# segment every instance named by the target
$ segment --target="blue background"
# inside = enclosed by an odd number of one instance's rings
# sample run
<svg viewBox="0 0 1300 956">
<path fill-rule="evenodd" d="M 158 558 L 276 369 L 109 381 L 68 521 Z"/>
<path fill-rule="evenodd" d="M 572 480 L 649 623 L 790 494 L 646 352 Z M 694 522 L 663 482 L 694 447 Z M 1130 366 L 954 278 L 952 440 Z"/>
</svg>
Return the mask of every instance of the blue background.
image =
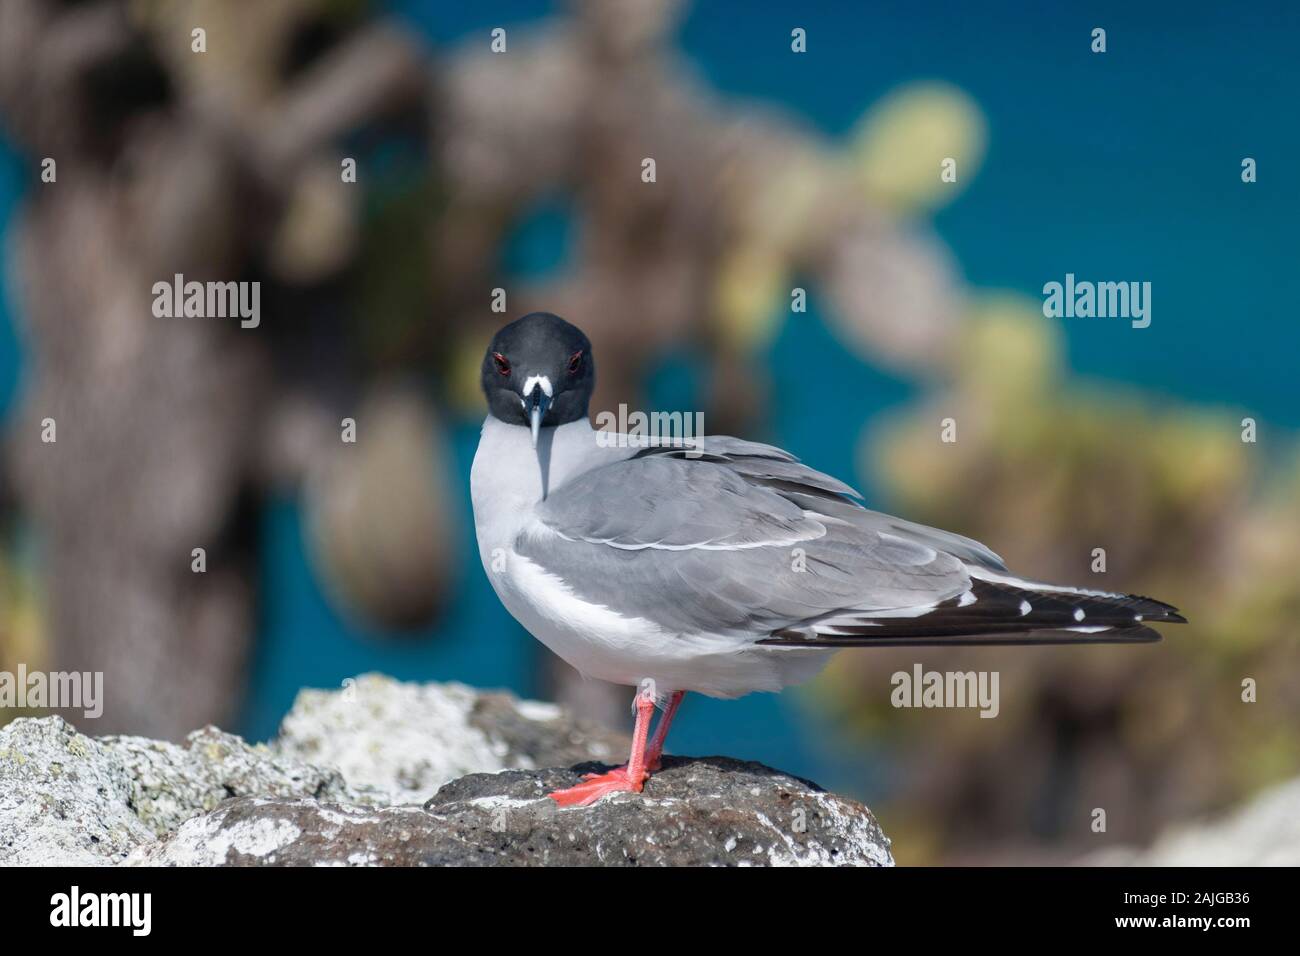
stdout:
<svg viewBox="0 0 1300 956">
<path fill-rule="evenodd" d="M 1295 52 L 1297 14 L 1286 5 L 1094 5 L 1086 12 L 1052 4 L 943 4 L 927 12 L 914 3 L 788 5 L 700 3 L 678 30 L 683 56 L 708 83 L 727 96 L 779 103 L 832 140 L 843 139 L 869 104 L 903 82 L 939 78 L 965 90 L 988 120 L 988 151 L 981 171 L 934 223 L 972 286 L 1041 295 L 1042 283 L 1064 277 L 1151 280 L 1153 325 L 1137 336 L 1122 322 L 1062 322 L 1073 373 L 1137 386 L 1153 397 L 1229 406 L 1258 416 L 1263 428 L 1300 426 L 1294 367 L 1300 350 L 1297 253 L 1300 59 Z M 423 641 L 360 634 L 328 605 L 308 566 L 296 505 L 274 500 L 264 509 L 263 618 L 251 693 L 239 731 L 269 737 L 300 686 L 336 686 L 346 676 L 374 668 L 404 679 L 452 679 L 536 694 L 537 645 L 502 610 L 474 558 L 467 480 L 479 423 L 461 421 L 451 431 L 467 566 L 454 605 Z M 908 399 L 913 387 L 867 365 L 840 347 L 821 320 L 814 291 L 809 315 L 785 325 L 766 354 L 780 403 L 764 436 L 873 494 L 853 461 L 856 436 L 874 414 Z M 836 786 L 836 760 L 823 727 L 789 693 L 730 702 L 690 699 L 675 729 L 670 748 L 685 753 L 724 753 L 764 761 Z M 467 5 L 403 2 L 392 8 L 436 47 L 552 14 L 552 4 L 519 2 Z M 514 273 L 531 274 L 562 266 L 572 231 L 561 202 L 542 206 L 513 239 L 504 260 Z M 0 412 L 12 401 L 22 364 L 9 274 L 0 285 Z M 689 362 L 670 364 L 655 380 L 651 395 L 665 407 L 686 407 L 697 382 Z M 24 166 L 0 140 L 0 226 L 7 226 L 21 198 Z M 794 25 L 807 29 L 808 54 L 792 56 L 788 41 Z M 1094 56 L 1088 46 L 1094 25 L 1108 29 L 1108 53 Z M 1258 183 L 1243 185 L 1239 166 L 1246 155 L 1258 160 Z M 853 381 L 857 403 L 843 402 L 843 381 Z"/>
</svg>

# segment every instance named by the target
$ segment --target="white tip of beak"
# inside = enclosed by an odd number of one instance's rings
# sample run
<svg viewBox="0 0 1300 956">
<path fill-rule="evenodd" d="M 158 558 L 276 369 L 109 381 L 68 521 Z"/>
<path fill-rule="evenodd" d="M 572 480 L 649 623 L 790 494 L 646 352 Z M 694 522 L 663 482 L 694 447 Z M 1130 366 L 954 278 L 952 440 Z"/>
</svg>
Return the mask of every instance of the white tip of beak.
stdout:
<svg viewBox="0 0 1300 956">
<path fill-rule="evenodd" d="M 538 440 L 540 426 L 543 413 L 543 408 L 539 405 L 532 408 L 530 414 L 530 421 L 532 444 L 533 448 L 536 449 Z"/>
</svg>

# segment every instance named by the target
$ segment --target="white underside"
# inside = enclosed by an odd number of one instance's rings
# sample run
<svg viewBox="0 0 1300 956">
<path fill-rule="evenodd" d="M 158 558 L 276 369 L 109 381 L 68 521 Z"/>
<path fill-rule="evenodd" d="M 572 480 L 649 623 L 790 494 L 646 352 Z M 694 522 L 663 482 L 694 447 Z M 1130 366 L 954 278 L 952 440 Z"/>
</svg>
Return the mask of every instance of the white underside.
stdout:
<svg viewBox="0 0 1300 956">
<path fill-rule="evenodd" d="M 634 687 L 649 679 L 660 697 L 681 689 L 729 699 L 755 691 L 775 691 L 813 676 L 828 661 L 831 651 L 758 646 L 747 636 L 668 632 L 647 620 L 623 615 L 579 598 L 558 579 L 529 559 L 512 553 L 508 559 L 508 571 L 492 575 L 494 588 L 511 614 L 541 642 L 585 676 Z"/>
</svg>

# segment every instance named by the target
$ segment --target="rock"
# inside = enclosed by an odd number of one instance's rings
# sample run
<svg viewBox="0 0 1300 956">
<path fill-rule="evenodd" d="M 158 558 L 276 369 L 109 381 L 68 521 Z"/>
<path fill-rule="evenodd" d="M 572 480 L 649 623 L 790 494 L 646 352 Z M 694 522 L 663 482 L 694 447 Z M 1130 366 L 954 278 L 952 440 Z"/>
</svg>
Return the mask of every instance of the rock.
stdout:
<svg viewBox="0 0 1300 956">
<path fill-rule="evenodd" d="M 136 846 L 157 836 L 131 809 L 131 780 L 121 756 L 97 741 L 82 736 L 59 717 L 39 719 L 19 718 L 0 729 L 0 865 L 94 865 L 122 859 Z"/>
<path fill-rule="evenodd" d="M 588 808 L 559 809 L 545 794 L 578 781 L 576 770 L 534 770 L 468 775 L 444 786 L 425 806 L 398 806 L 374 809 L 334 805 L 311 799 L 235 799 L 182 825 L 174 835 L 134 853 L 129 862 L 148 865 L 419 865 L 606 866 L 719 865 L 752 866 L 893 865 L 888 841 L 868 809 L 859 803 L 827 793 L 805 781 L 756 764 L 717 758 L 669 758 L 641 794 L 618 794 Z"/>
<path fill-rule="evenodd" d="M 368 674 L 339 691 L 303 691 L 274 741 L 255 745 L 211 727 L 191 733 L 183 745 L 132 737 L 87 738 L 59 717 L 18 719 L 0 729 L 0 865 L 94 864 L 247 865 L 503 864 L 714 865 L 892 865 L 888 842 L 867 807 L 761 765 L 720 758 L 669 758 L 641 795 L 620 794 L 589 808 L 559 810 L 545 793 L 575 783 L 588 764 L 565 770 L 535 768 L 587 759 L 618 760 L 628 744 L 620 735 L 570 719 L 556 707 L 452 684 L 405 684 Z"/>
<path fill-rule="evenodd" d="M 460 683 L 405 684 L 377 674 L 361 675 L 341 691 L 305 690 L 300 692 L 273 745 L 277 753 L 340 770 L 350 785 L 373 793 L 381 803 L 424 802 L 444 784 L 468 773 L 571 764 L 583 760 L 612 760 L 626 752 L 629 739 L 599 726 L 570 719 L 555 705 L 534 701 L 522 701 L 510 694 L 481 692 Z"/>
<path fill-rule="evenodd" d="M 373 795 L 350 787 L 336 769 L 317 767 L 289 756 L 282 755 L 266 745 L 250 745 L 237 736 L 209 727 L 190 733 L 184 746 L 134 737 L 105 737 L 100 742 L 121 757 L 131 782 L 131 806 L 137 816 L 159 836 L 170 831 L 198 812 L 214 809 L 224 799 L 242 796 L 315 797 L 320 799 L 364 803 L 376 802 Z"/>
<path fill-rule="evenodd" d="M 59 717 L 18 719 L 0 729 L 0 865 L 90 865 L 118 862 L 139 844 L 155 840 L 197 814 L 217 807 L 222 800 L 241 796 L 316 797 L 320 799 L 361 803 L 374 799 L 347 786 L 337 771 L 317 768 L 209 727 L 191 734 L 184 746 L 134 737 L 88 738 Z"/>
</svg>

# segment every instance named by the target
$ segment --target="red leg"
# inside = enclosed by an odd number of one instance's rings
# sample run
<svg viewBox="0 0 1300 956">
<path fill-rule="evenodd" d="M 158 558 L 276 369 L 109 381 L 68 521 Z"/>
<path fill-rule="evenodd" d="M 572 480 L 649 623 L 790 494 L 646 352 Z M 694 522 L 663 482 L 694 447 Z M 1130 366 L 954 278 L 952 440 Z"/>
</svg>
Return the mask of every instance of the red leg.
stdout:
<svg viewBox="0 0 1300 956">
<path fill-rule="evenodd" d="M 676 691 L 670 697 L 660 718 L 646 750 L 645 765 L 647 775 L 658 771 L 661 766 L 661 759 L 668 731 L 677 710 L 684 696 L 685 691 Z M 604 775 L 589 773 L 583 775 L 584 779 L 591 780 Z"/>
<path fill-rule="evenodd" d="M 585 782 L 564 790 L 554 792 L 548 795 L 562 807 L 590 805 L 609 793 L 628 791 L 640 793 L 648 775 L 646 771 L 646 748 L 649 725 L 655 706 L 653 697 L 639 691 L 635 700 L 636 719 L 630 756 L 628 764 L 601 775 L 587 775 Z"/>
<path fill-rule="evenodd" d="M 646 757 L 646 769 L 651 773 L 658 771 L 661 765 L 661 759 L 669 727 L 684 696 L 685 691 L 678 691 L 673 693 L 657 725 L 653 736 L 650 741 Z"/>
</svg>

